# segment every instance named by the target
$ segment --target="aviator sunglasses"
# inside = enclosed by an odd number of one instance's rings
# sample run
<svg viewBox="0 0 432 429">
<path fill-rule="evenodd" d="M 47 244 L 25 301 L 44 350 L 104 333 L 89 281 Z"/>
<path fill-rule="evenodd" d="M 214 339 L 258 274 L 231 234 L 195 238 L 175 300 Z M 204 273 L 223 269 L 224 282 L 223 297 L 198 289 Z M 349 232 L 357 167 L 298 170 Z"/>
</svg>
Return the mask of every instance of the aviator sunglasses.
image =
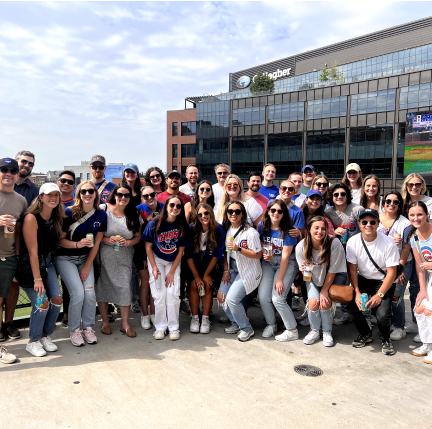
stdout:
<svg viewBox="0 0 432 429">
<path fill-rule="evenodd" d="M 34 167 L 34 163 L 32 162 L 28 162 L 27 160 L 21 159 L 20 162 L 23 165 L 27 165 L 27 163 L 29 167 L 32 168 Z"/>
<path fill-rule="evenodd" d="M 342 197 L 346 197 L 347 193 L 346 195 L 346 192 L 341 192 L 339 193 L 334 193 L 333 196 L 334 197 L 338 198 L 339 196 Z"/>
<path fill-rule="evenodd" d="M 282 192 L 290 191 L 288 192 L 292 192 L 296 189 L 293 187 L 289 187 L 281 186 L 280 189 Z"/>
</svg>

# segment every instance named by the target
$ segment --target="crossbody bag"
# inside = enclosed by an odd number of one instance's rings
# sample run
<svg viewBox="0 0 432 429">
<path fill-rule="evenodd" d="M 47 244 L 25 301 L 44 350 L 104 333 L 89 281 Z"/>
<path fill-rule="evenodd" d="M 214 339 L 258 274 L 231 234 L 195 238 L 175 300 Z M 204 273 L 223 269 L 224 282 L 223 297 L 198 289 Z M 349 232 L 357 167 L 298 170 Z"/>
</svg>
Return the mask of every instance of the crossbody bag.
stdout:
<svg viewBox="0 0 432 429">
<path fill-rule="evenodd" d="M 82 224 L 90 218 L 95 212 L 96 211 L 95 208 L 91 208 L 93 209 L 87 213 L 87 214 L 77 221 L 71 225 L 70 225 L 69 229 L 70 235 L 70 240 L 73 241 L 72 238 L 73 235 L 78 226 Z"/>
</svg>

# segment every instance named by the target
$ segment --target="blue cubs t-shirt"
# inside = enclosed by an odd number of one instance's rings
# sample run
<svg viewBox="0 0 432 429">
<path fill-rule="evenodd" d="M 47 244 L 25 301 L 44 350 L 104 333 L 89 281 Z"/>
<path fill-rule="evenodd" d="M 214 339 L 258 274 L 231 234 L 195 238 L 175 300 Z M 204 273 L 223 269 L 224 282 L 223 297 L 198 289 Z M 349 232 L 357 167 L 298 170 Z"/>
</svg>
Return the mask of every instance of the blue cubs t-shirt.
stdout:
<svg viewBox="0 0 432 429">
<path fill-rule="evenodd" d="M 259 191 L 260 194 L 265 196 L 266 197 L 270 200 L 272 200 L 276 198 L 279 194 L 279 187 L 275 186 L 277 185 L 272 185 L 271 187 L 267 187 L 263 185 L 262 185 Z"/>
<path fill-rule="evenodd" d="M 188 230 L 183 238 L 179 237 L 181 236 L 180 226 L 176 222 L 172 223 L 165 222 L 160 231 L 156 234 L 157 221 L 150 221 L 145 230 L 142 236 L 142 240 L 153 244 L 152 248 L 157 257 L 169 262 L 173 262 L 177 255 L 180 247 L 185 247 L 191 245 L 191 242 Z"/>
<path fill-rule="evenodd" d="M 432 234 L 428 239 L 423 241 L 419 237 L 419 243 L 422 254 L 426 262 L 432 262 Z M 410 239 L 411 248 L 414 250 L 418 251 L 417 245 L 415 239 L 414 234 L 413 234 Z M 429 298 L 430 300 L 430 295 Z"/>
<path fill-rule="evenodd" d="M 262 232 L 263 227 L 263 223 L 261 221 L 258 226 L 258 233 L 260 234 L 260 238 L 261 242 L 268 244 L 272 244 L 273 250 L 273 255 L 282 255 L 283 246 L 295 246 L 297 243 L 297 239 L 287 234 L 284 239 L 280 230 L 273 230 L 271 229 L 264 234 Z"/>
<path fill-rule="evenodd" d="M 63 221 L 62 231 L 67 233 L 65 238 L 74 242 L 79 242 L 81 239 L 86 238 L 86 234 L 92 233 L 95 239 L 98 232 L 107 232 L 107 213 L 103 210 L 98 210 L 88 219 L 77 227 L 74 232 L 71 240 L 70 236 L 69 227 L 77 221 L 72 216 L 71 208 L 67 208 L 65 211 L 66 217 Z M 57 255 L 76 256 L 85 255 L 89 253 L 92 248 L 88 247 L 76 248 L 67 248 L 59 247 Z M 82 214 L 85 216 L 86 212 Z"/>
<path fill-rule="evenodd" d="M 100 196 L 100 204 L 107 203 L 109 197 L 116 185 L 112 182 L 108 182 L 106 186 L 104 188 Z M 94 183 L 97 189 L 99 190 L 99 189 L 102 185 L 105 182 L 103 181 L 99 183 Z M 77 189 L 75 189 L 73 196 L 75 197 Z"/>
</svg>

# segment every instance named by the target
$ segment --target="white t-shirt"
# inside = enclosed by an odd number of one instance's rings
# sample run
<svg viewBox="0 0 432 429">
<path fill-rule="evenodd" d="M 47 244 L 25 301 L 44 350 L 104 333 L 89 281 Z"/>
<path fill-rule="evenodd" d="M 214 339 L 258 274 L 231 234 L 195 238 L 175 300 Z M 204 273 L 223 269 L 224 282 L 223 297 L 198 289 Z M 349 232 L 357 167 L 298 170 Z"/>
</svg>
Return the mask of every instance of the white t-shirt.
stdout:
<svg viewBox="0 0 432 429">
<path fill-rule="evenodd" d="M 218 207 L 220 199 L 222 198 L 223 192 L 223 187 L 220 186 L 219 183 L 217 183 L 212 186 L 214 196 L 215 206 L 215 214 L 216 212 L 216 207 Z"/>
<path fill-rule="evenodd" d="M 385 276 L 380 272 L 378 271 L 370 260 L 363 246 L 361 239 L 363 234 L 359 233 L 348 240 L 346 248 L 347 261 L 353 264 L 357 264 L 359 274 L 368 279 L 379 280 L 383 280 Z M 378 266 L 385 272 L 387 267 L 397 267 L 399 264 L 399 251 L 393 239 L 381 234 L 377 234 L 377 238 L 373 242 L 364 241 L 372 257 Z"/>
<path fill-rule="evenodd" d="M 197 188 L 197 186 L 194 188 L 191 187 L 188 182 L 183 185 L 179 187 L 179 191 L 187 195 L 192 199 L 193 199 L 195 191 Z"/>
<path fill-rule="evenodd" d="M 298 194 L 300 195 L 295 199 L 294 204 L 300 208 L 301 208 L 306 199 L 306 195 L 302 194 Z"/>
<path fill-rule="evenodd" d="M 359 204 L 360 204 L 361 192 L 361 188 L 355 190 L 353 189 L 351 189 L 352 201 L 352 203 Z"/>
<path fill-rule="evenodd" d="M 249 225 L 253 226 L 253 223 L 260 217 L 263 212 L 263 210 L 259 203 L 252 197 L 246 196 L 248 198 L 246 202 L 243 203 L 245 207 L 247 215 L 247 218 Z M 219 200 L 214 209 L 215 216 L 218 223 L 222 224 L 223 217 L 219 218 L 218 216 L 219 212 L 219 208 L 221 200 Z"/>
</svg>

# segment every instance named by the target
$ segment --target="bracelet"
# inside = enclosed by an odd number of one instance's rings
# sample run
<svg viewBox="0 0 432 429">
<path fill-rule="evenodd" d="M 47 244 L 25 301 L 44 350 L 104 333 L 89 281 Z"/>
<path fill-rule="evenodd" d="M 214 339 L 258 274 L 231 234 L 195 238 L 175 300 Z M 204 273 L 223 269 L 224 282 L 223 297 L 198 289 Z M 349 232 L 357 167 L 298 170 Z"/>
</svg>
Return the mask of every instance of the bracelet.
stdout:
<svg viewBox="0 0 432 429">
<path fill-rule="evenodd" d="M 35 280 L 34 278 L 34 283 L 38 281 L 42 281 L 42 278 L 36 278 Z"/>
<path fill-rule="evenodd" d="M 78 248 L 78 242 L 76 242 L 76 248 Z"/>
<path fill-rule="evenodd" d="M 223 275 L 225 273 L 229 273 L 229 270 L 225 271 L 223 271 Z"/>
</svg>

